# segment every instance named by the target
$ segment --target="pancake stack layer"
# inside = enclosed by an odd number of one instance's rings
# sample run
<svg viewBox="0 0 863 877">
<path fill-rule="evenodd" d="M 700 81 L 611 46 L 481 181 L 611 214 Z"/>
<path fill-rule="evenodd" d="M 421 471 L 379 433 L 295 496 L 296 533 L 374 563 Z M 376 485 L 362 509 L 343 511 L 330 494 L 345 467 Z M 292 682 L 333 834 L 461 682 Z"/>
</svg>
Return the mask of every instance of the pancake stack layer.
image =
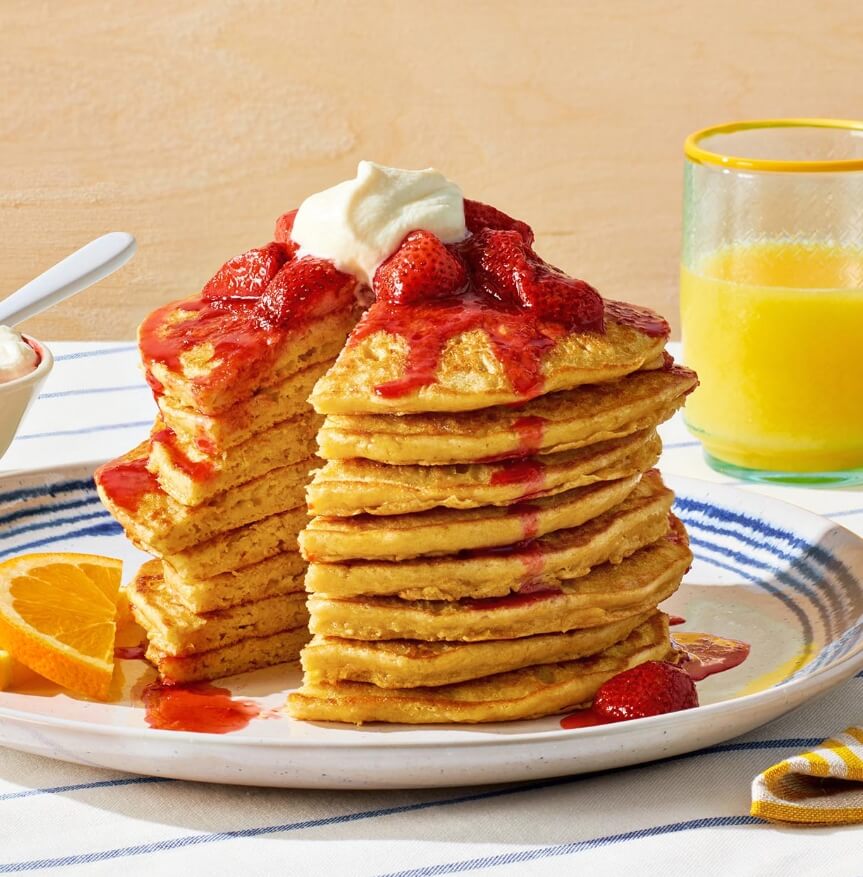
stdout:
<svg viewBox="0 0 863 877">
<path fill-rule="evenodd" d="M 154 313 L 142 326 L 140 340 L 147 379 L 153 388 L 161 412 L 148 441 L 97 471 L 96 482 L 101 498 L 135 545 L 156 558 L 143 566 L 128 588 L 133 613 L 149 637 L 147 655 L 164 681 L 181 682 L 211 679 L 296 659 L 308 637 L 306 599 L 302 585 L 307 565 L 298 552 L 297 535 L 307 520 L 304 491 L 316 462 L 314 436 L 322 421 L 305 402 L 316 380 L 329 368 L 353 324 L 353 287 L 344 292 L 342 307 L 289 333 L 274 333 L 252 321 L 241 321 L 202 305 L 200 299 L 169 306 Z M 197 344 L 176 329 L 187 320 L 196 327 L 203 309 L 211 323 L 205 338 Z M 172 344 L 180 353 L 171 362 L 166 352 Z"/>
<path fill-rule="evenodd" d="M 544 361 L 546 391 L 526 402 L 502 380 L 493 357 L 483 354 L 481 337 L 457 336 L 448 343 L 433 382 L 401 396 L 378 392 L 381 386 L 400 379 L 406 358 L 397 336 L 354 334 L 334 366 L 316 385 L 311 402 L 326 419 L 318 435 L 319 455 L 327 462 L 315 473 L 307 494 L 312 520 L 299 538 L 307 561 L 311 641 L 303 650 L 304 685 L 288 699 L 291 716 L 309 720 L 417 723 L 482 722 L 530 718 L 588 704 L 603 681 L 640 662 L 672 657 L 666 617 L 655 607 L 677 589 L 691 559 L 684 528 L 671 513 L 672 495 L 654 468 L 662 447 L 655 428 L 678 408 L 697 382 L 694 374 L 663 357 L 664 335 L 652 336 L 609 314 L 605 335 L 568 336 Z"/>
</svg>

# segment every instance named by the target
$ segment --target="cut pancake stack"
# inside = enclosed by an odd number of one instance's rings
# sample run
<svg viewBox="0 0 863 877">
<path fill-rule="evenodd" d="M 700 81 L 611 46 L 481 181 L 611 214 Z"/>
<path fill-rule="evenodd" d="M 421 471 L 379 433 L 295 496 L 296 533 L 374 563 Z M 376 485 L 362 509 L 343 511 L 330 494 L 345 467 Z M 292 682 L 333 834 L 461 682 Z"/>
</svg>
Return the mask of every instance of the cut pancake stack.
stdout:
<svg viewBox="0 0 863 877">
<path fill-rule="evenodd" d="M 289 698 L 289 712 L 297 718 L 361 723 L 373 721 L 416 723 L 482 722 L 529 718 L 588 704 L 601 683 L 634 664 L 672 656 L 666 617 L 655 607 L 677 589 L 691 559 L 684 529 L 671 513 L 672 495 L 654 468 L 662 447 L 655 428 L 678 408 L 696 384 L 695 375 L 663 356 L 664 335 L 652 336 L 608 313 L 604 335 L 566 336 L 543 361 L 545 392 L 526 402 L 508 386 L 502 365 L 489 355 L 479 332 L 453 337 L 440 358 L 435 381 L 401 397 L 379 392 L 380 387 L 403 377 L 406 359 L 399 337 L 355 333 L 333 367 L 317 384 L 311 402 L 326 419 L 317 439 L 324 466 L 316 471 L 308 492 L 311 521 L 299 540 L 307 561 L 311 641 L 303 651 L 304 685 Z"/>
<path fill-rule="evenodd" d="M 143 566 L 127 589 L 135 617 L 149 636 L 147 655 L 164 681 L 181 682 L 210 679 L 296 659 L 308 637 L 306 599 L 302 584 L 307 566 L 298 551 L 297 535 L 307 521 L 304 492 L 316 462 L 314 436 L 322 420 L 306 404 L 313 384 L 329 368 L 355 320 L 353 290 L 348 288 L 337 311 L 305 323 L 298 331 L 278 333 L 202 306 L 199 299 L 172 305 L 153 313 L 141 328 L 140 341 L 147 378 L 154 391 L 161 412 L 149 440 L 122 457 L 104 465 L 95 476 L 101 498 L 135 545 L 156 558 Z M 193 344 L 181 329 L 187 320 L 191 335 L 204 309 L 209 323 L 204 341 Z M 164 352 L 171 348 L 179 353 L 173 360 Z"/>
</svg>

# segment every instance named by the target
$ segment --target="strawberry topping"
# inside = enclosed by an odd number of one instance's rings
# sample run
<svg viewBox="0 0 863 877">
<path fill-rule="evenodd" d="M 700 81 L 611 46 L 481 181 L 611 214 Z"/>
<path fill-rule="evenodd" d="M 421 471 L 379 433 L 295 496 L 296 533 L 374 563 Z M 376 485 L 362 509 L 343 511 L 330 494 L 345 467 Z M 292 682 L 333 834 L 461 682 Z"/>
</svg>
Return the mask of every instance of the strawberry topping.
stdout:
<svg viewBox="0 0 863 877">
<path fill-rule="evenodd" d="M 408 305 L 421 303 L 457 295 L 466 288 L 468 280 L 465 264 L 457 253 L 429 231 L 418 230 L 408 234 L 394 253 L 378 267 L 372 284 L 378 299 L 394 304 Z"/>
<path fill-rule="evenodd" d="M 261 248 L 254 248 L 226 262 L 205 286 L 202 291 L 202 299 L 209 301 L 223 299 L 257 299 L 283 266 L 292 256 L 290 249 L 284 243 L 272 242 Z"/>
<path fill-rule="evenodd" d="M 291 238 L 294 221 L 298 211 L 295 209 L 280 216 L 276 222 L 274 236 L 274 240 L 286 244 L 290 249 L 293 256 L 298 249 L 298 245 Z"/>
<path fill-rule="evenodd" d="M 287 328 L 299 320 L 323 315 L 332 310 L 335 300 L 348 284 L 353 284 L 353 278 L 337 269 L 330 261 L 311 257 L 306 257 L 286 263 L 259 298 L 258 312 L 269 325 Z"/>
<path fill-rule="evenodd" d="M 597 692 L 593 704 L 593 711 L 607 723 L 658 715 L 699 706 L 695 683 L 685 671 L 670 663 L 659 661 L 650 661 L 636 666 L 613 677 L 602 685 Z"/>
<path fill-rule="evenodd" d="M 477 201 L 465 199 L 464 204 L 466 226 L 469 232 L 476 234 L 485 229 L 506 230 L 512 230 L 517 232 L 528 246 L 533 244 L 534 234 L 531 228 L 525 223 L 511 217 L 494 207 Z"/>
<path fill-rule="evenodd" d="M 540 258 L 517 231 L 485 229 L 472 237 L 463 247 L 473 273 L 474 281 L 484 292 L 503 303 L 532 311 L 540 319 L 558 323 L 569 329 L 592 331 L 603 331 L 604 302 L 597 291 L 584 281 L 569 277 Z"/>
</svg>

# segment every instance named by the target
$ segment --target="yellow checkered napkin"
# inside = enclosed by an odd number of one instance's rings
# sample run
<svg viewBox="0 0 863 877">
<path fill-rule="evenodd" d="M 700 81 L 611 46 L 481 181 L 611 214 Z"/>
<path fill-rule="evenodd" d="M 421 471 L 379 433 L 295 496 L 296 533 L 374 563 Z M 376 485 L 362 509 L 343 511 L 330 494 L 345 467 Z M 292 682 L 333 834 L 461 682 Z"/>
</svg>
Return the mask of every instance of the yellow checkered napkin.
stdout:
<svg viewBox="0 0 863 877">
<path fill-rule="evenodd" d="M 756 777 L 753 781 L 751 815 L 775 822 L 818 825 L 853 823 L 863 823 L 863 727 L 850 727 L 840 734 L 828 739 L 817 749 L 782 761 Z"/>
</svg>

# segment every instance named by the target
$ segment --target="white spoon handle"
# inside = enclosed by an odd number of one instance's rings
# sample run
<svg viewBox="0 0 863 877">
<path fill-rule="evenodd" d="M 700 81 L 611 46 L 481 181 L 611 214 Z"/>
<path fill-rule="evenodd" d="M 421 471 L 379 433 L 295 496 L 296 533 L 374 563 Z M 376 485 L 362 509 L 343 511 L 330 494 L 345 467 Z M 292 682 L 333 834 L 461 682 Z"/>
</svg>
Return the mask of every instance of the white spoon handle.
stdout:
<svg viewBox="0 0 863 877">
<path fill-rule="evenodd" d="M 125 264 L 134 254 L 136 247 L 134 236 L 124 232 L 111 232 L 96 239 L 70 255 L 0 302 L 0 323 L 12 326 L 33 316 L 99 281 Z"/>
</svg>

